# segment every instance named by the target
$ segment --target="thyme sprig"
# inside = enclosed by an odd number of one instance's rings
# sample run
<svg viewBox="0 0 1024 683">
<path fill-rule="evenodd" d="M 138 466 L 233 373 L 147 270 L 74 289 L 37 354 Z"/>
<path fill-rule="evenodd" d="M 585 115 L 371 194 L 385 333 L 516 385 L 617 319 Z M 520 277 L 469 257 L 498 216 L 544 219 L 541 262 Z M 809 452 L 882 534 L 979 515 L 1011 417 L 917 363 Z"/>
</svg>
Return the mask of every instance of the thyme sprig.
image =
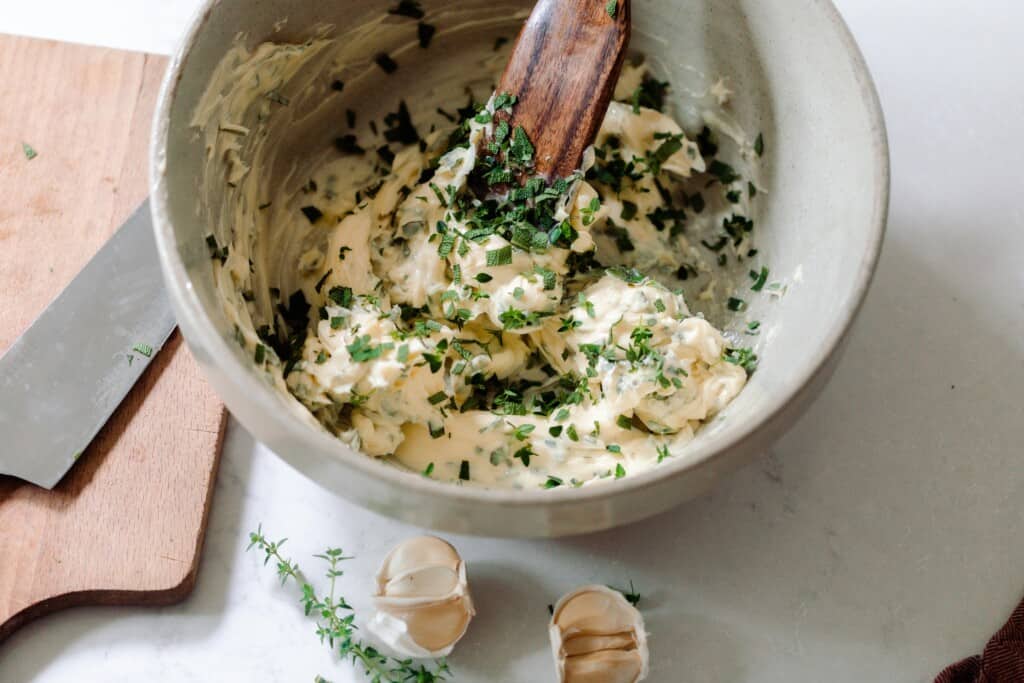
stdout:
<svg viewBox="0 0 1024 683">
<path fill-rule="evenodd" d="M 301 589 L 300 601 L 306 616 L 316 618 L 317 634 L 322 642 L 328 643 L 332 650 L 336 649 L 341 659 L 350 659 L 354 665 L 361 666 L 371 683 L 435 683 L 449 679 L 451 672 L 444 658 L 427 665 L 412 660 L 390 657 L 357 638 L 354 611 L 344 598 L 336 594 L 336 580 L 345 573 L 340 568 L 342 562 L 353 558 L 345 555 L 340 548 L 328 548 L 324 553 L 313 556 L 327 563 L 328 594 L 321 597 L 307 580 L 296 563 L 281 554 L 281 549 L 287 540 L 271 541 L 266 538 L 260 525 L 256 531 L 250 533 L 250 543 L 246 550 L 256 549 L 264 554 L 264 566 L 274 562 L 282 586 L 293 580 Z"/>
</svg>

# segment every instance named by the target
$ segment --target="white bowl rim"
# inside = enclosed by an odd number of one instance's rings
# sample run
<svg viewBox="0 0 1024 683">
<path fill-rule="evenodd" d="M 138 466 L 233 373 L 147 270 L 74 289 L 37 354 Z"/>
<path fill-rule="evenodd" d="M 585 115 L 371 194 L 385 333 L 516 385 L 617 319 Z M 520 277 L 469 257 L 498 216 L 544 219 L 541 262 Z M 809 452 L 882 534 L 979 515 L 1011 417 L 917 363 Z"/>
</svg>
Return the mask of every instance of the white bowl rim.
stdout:
<svg viewBox="0 0 1024 683">
<path fill-rule="evenodd" d="M 549 490 L 523 490 L 457 486 L 394 467 L 364 454 L 339 448 L 337 439 L 325 432 L 318 432 L 286 413 L 229 345 L 200 304 L 177 250 L 169 212 L 167 177 L 162 167 L 169 134 L 171 108 L 184 64 L 210 13 L 221 0 L 205 0 L 194 16 L 188 30 L 171 59 L 159 93 L 150 143 L 150 177 L 151 209 L 159 259 L 169 294 L 188 318 L 186 342 L 208 350 L 212 356 L 234 366 L 240 386 L 280 431 L 302 442 L 311 440 L 346 466 L 391 485 L 468 504 L 482 504 L 509 508 L 577 504 L 638 492 L 668 480 L 699 471 L 724 454 L 758 439 L 806 387 L 824 372 L 849 331 L 863 305 L 881 254 L 888 217 L 891 173 L 887 131 L 878 93 L 864 58 L 844 19 L 831 0 L 812 0 L 825 11 L 841 38 L 870 116 L 875 173 L 873 218 L 869 243 L 858 268 L 851 301 L 826 335 L 826 340 L 785 389 L 776 393 L 755 419 L 751 419 L 726 442 L 704 453 L 699 446 L 685 458 L 673 459 L 647 471 L 604 485 L 579 488 L 561 487 Z M 293 454 L 277 455 L 297 469 L 302 470 Z"/>
</svg>

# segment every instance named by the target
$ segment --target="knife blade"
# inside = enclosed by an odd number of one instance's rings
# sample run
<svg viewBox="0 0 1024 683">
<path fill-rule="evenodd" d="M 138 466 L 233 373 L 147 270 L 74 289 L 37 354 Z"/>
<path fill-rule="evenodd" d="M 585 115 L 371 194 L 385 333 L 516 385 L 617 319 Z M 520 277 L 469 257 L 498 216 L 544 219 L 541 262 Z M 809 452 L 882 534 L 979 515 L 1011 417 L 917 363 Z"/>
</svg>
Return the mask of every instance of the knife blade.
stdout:
<svg viewBox="0 0 1024 683">
<path fill-rule="evenodd" d="M 139 207 L 64 290 L 0 359 L 0 474 L 9 474 L 45 488 L 53 488 L 77 460 L 143 373 L 177 325 L 164 288 L 155 246 L 148 200 Z"/>
</svg>

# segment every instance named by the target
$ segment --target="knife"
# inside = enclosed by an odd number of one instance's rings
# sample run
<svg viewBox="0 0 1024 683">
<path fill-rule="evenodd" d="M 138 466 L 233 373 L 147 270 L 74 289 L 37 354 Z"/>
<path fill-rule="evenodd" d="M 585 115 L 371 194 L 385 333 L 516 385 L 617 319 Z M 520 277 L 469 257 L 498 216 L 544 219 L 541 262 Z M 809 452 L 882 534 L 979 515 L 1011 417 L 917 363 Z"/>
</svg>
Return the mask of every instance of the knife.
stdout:
<svg viewBox="0 0 1024 683">
<path fill-rule="evenodd" d="M 12 475 L 45 488 L 53 488 L 82 454 L 166 341 L 177 324 L 165 292 L 156 251 L 148 200 L 140 206 L 65 289 L 0 359 L 0 474 Z"/>
</svg>

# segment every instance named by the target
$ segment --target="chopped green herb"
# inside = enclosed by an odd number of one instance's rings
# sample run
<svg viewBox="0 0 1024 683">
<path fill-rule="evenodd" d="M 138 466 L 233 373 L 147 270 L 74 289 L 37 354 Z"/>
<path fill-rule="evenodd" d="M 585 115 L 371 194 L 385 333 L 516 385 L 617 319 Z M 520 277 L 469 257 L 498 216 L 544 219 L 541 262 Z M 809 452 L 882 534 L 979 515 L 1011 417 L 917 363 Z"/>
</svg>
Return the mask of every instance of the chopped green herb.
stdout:
<svg viewBox="0 0 1024 683">
<path fill-rule="evenodd" d="M 435 464 L 431 461 L 426 467 L 423 472 L 423 476 L 430 477 L 433 473 L 435 468 Z"/>
<path fill-rule="evenodd" d="M 747 309 L 747 304 L 744 300 L 733 297 L 730 297 L 727 302 L 727 306 L 730 311 L 741 312 Z"/>
<path fill-rule="evenodd" d="M 728 349 L 723 356 L 724 360 L 728 362 L 743 367 L 750 375 L 756 370 L 758 362 L 758 358 L 751 348 L 745 348 L 743 349 Z"/>
<path fill-rule="evenodd" d="M 563 480 L 557 477 L 553 476 L 549 476 L 542 486 L 544 489 L 549 490 L 563 485 L 564 484 Z"/>
<path fill-rule="evenodd" d="M 381 356 L 383 352 L 391 349 L 395 345 L 388 343 L 373 346 L 370 335 L 364 335 L 359 337 L 351 344 L 346 347 L 353 361 L 358 362 L 367 362 L 375 360 Z"/>
<path fill-rule="evenodd" d="M 574 442 L 579 442 L 579 437 L 575 425 L 569 425 L 567 429 L 566 428 L 566 433 L 569 439 Z"/>
<path fill-rule="evenodd" d="M 436 32 L 436 26 L 424 22 L 420 22 L 417 27 L 418 31 L 418 36 L 420 47 L 425 49 L 428 48 Z"/>
<path fill-rule="evenodd" d="M 760 132 L 755 141 L 754 146 L 754 150 L 758 157 L 762 157 L 765 149 L 764 142 L 763 134 Z"/>
<path fill-rule="evenodd" d="M 513 431 L 513 436 L 519 441 L 525 441 L 530 434 L 535 430 L 535 425 L 527 423 L 518 426 Z"/>
<path fill-rule="evenodd" d="M 730 165 L 715 159 L 708 165 L 707 172 L 712 175 L 720 182 L 724 185 L 728 185 L 740 179 L 740 177 Z"/>
<path fill-rule="evenodd" d="M 466 481 L 470 480 L 470 462 L 462 459 L 459 472 L 459 480 Z"/>
<path fill-rule="evenodd" d="M 638 206 L 634 203 L 630 201 L 623 201 L 623 207 L 620 216 L 623 221 L 630 221 L 635 217 L 638 211 Z"/>
<path fill-rule="evenodd" d="M 631 430 L 633 425 L 631 417 L 624 415 L 619 415 L 616 420 L 616 424 L 622 429 Z"/>
<path fill-rule="evenodd" d="M 606 446 L 606 450 L 614 454 L 621 454 L 621 448 L 619 445 L 611 444 Z"/>
<path fill-rule="evenodd" d="M 257 344 L 254 355 L 254 362 L 257 364 L 263 364 L 265 360 L 266 356 L 266 346 L 262 344 Z"/>
<path fill-rule="evenodd" d="M 658 457 L 657 462 L 660 463 L 672 456 L 667 445 L 662 444 L 657 447 L 656 452 Z"/>
<path fill-rule="evenodd" d="M 751 287 L 753 291 L 758 292 L 762 291 L 767 281 L 769 274 L 769 269 L 766 267 L 762 267 L 760 272 L 750 271 L 749 275 L 754 281 Z"/>
<path fill-rule="evenodd" d="M 438 248 L 438 254 L 443 259 L 447 259 L 452 252 L 454 247 L 456 236 L 454 232 L 446 232 L 442 237 L 441 241 Z"/>
<path fill-rule="evenodd" d="M 26 142 L 22 142 L 22 148 L 25 158 L 30 161 L 36 158 L 38 154 L 34 148 Z"/>
<path fill-rule="evenodd" d="M 151 358 L 153 354 L 153 347 L 147 344 L 139 342 L 133 346 L 133 351 L 134 351 L 147 358 Z"/>
<path fill-rule="evenodd" d="M 608 0 L 606 7 L 606 11 L 610 18 L 615 19 L 617 12 L 618 4 L 617 0 Z"/>
<path fill-rule="evenodd" d="M 444 391 L 440 391 L 429 397 L 428 400 L 431 405 L 437 405 L 444 402 L 448 399 L 448 395 Z"/>
<path fill-rule="evenodd" d="M 352 155 L 361 155 L 365 153 L 365 149 L 358 144 L 356 136 L 352 134 L 346 134 L 335 139 L 334 143 L 337 150 L 343 154 Z"/>
<path fill-rule="evenodd" d="M 343 308 L 350 308 L 354 298 L 354 296 L 352 288 L 345 286 L 335 286 L 329 290 L 328 296 L 331 301 Z"/>
<path fill-rule="evenodd" d="M 618 479 L 624 478 L 627 474 L 625 469 L 621 463 L 617 463 L 615 470 L 615 478 Z"/>
<path fill-rule="evenodd" d="M 323 215 L 322 211 L 313 206 L 306 206 L 301 209 L 301 211 L 309 221 L 311 224 L 315 224 Z"/>
<path fill-rule="evenodd" d="M 388 75 L 392 74 L 398 69 L 398 65 L 387 53 L 379 53 L 375 58 L 376 64 Z"/>
<path fill-rule="evenodd" d="M 420 19 L 424 17 L 425 13 L 418 0 L 400 0 L 398 5 L 388 10 L 389 14 L 408 17 L 415 19 Z"/>
<path fill-rule="evenodd" d="M 507 246 L 494 250 L 488 250 L 486 253 L 486 265 L 489 267 L 508 265 L 512 263 L 512 250 L 511 246 Z"/>
</svg>

